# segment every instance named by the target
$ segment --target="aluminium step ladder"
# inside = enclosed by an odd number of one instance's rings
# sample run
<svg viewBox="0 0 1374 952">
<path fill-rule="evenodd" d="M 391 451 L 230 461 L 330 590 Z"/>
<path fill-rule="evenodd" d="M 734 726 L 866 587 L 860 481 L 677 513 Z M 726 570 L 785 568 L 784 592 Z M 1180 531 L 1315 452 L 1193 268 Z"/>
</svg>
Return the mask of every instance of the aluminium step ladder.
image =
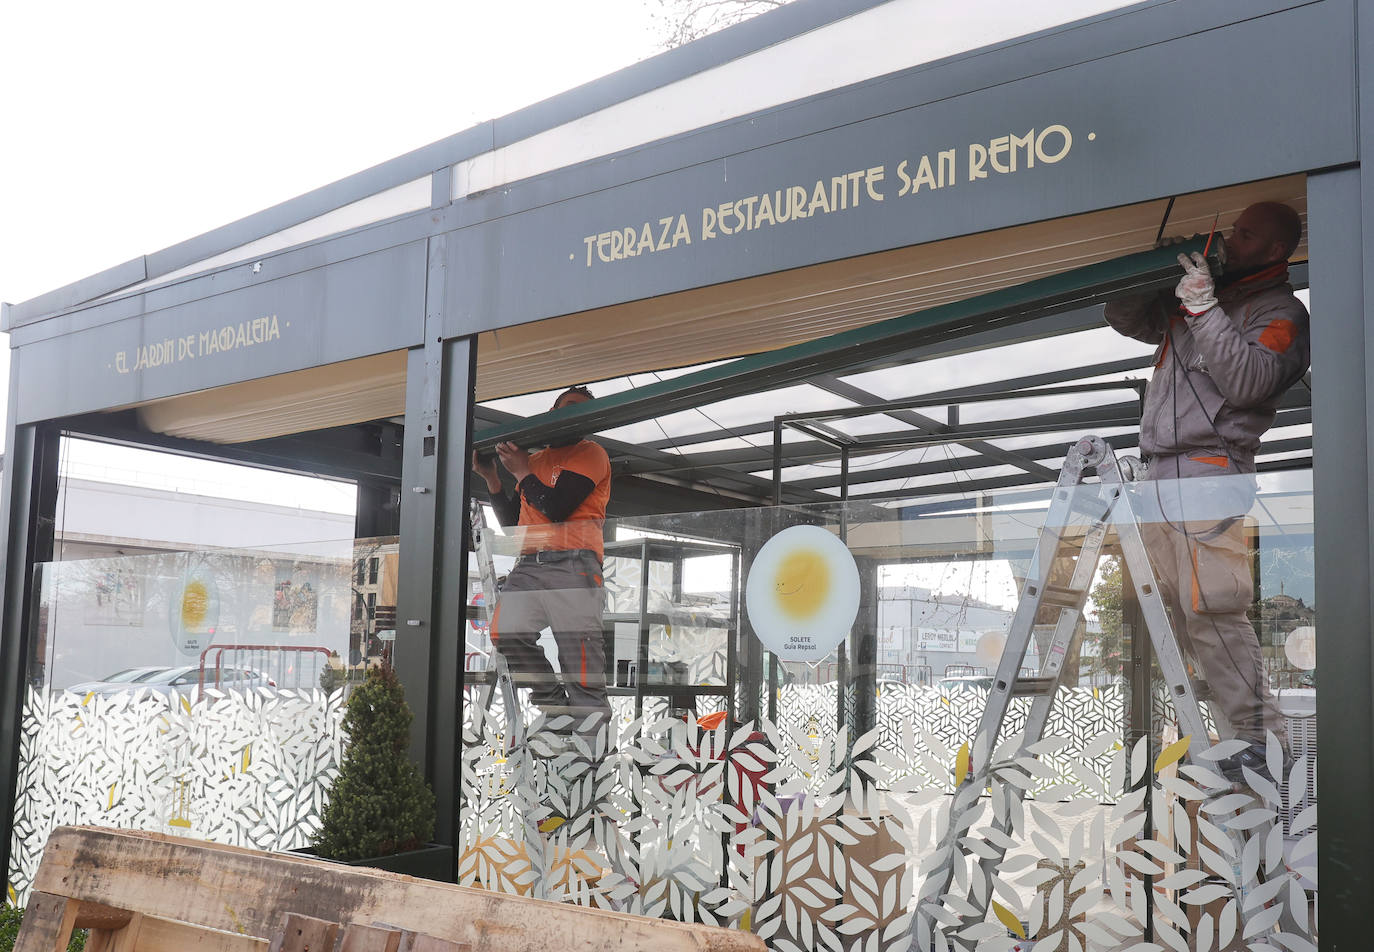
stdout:
<svg viewBox="0 0 1374 952">
<path fill-rule="evenodd" d="M 479 701 L 484 717 L 488 714 L 498 690 L 503 701 L 506 724 L 502 754 L 509 758 L 516 750 L 525 763 L 524 770 L 533 769 L 529 759 L 533 752 L 517 687 L 504 655 L 493 643 L 492 662 L 493 681 Z M 478 499 L 469 498 L 470 531 L 484 594 L 483 613 L 489 626 L 493 624 L 498 596 L 497 575 L 487 538 L 485 514 Z M 634 882 L 634 866 L 626 861 L 633 845 L 623 838 L 616 823 L 608 818 L 592 823 L 594 837 L 602 850 L 609 868 L 628 882 Z M 542 834 L 555 832 L 563 822 L 545 826 L 548 821 L 537 823 L 522 813 L 521 820 L 525 824 L 527 841 Z M 577 749 L 564 746 L 558 750 L 548 749 L 548 755 L 566 754 Z M 549 737 L 542 739 L 544 748 L 550 748 Z M 542 724 L 535 723 L 536 732 Z"/>
<path fill-rule="evenodd" d="M 484 713 L 489 711 L 496 692 L 502 697 L 506 723 L 504 746 L 507 752 L 526 746 L 526 729 L 517 691 L 504 655 L 493 643 L 491 655 L 494 683 L 489 686 L 481 704 Z M 482 608 L 489 631 L 493 631 L 493 626 L 498 593 L 494 561 L 485 537 L 486 527 L 485 514 L 478 500 L 472 497 L 469 501 L 470 529 L 484 596 Z"/>
<path fill-rule="evenodd" d="M 529 733 L 525 709 L 522 705 L 516 675 L 511 672 L 506 657 L 493 642 L 491 656 L 492 682 L 480 699 L 484 716 L 489 713 L 497 691 L 502 699 L 506 723 L 502 752 L 507 755 L 516 750 L 528 750 Z M 469 508 L 473 551 L 476 556 L 484 595 L 482 609 L 489 631 L 493 631 L 498 597 L 497 573 L 486 535 L 485 514 L 478 499 L 469 499 Z M 550 735 L 543 735 L 539 745 L 550 756 L 576 749 L 570 742 L 556 743 Z M 566 726 L 571 717 L 565 713 L 534 722 L 535 731 L 546 725 L 556 729 Z M 539 675 L 525 675 L 523 684 L 527 687 L 542 680 Z M 552 677 L 562 683 L 566 675 L 556 671 Z"/>
<path fill-rule="evenodd" d="M 1013 697 L 1033 697 L 1016 756 L 1029 756 L 1027 749 L 1042 739 L 1062 677 L 1064 660 L 1085 605 L 1109 529 L 1114 530 L 1178 721 L 1180 735 L 1201 740 L 1189 745 L 1187 757 L 1192 762 L 1210 736 L 1199 701 L 1206 693 L 1205 683 L 1192 680 L 1166 612 L 1125 483 L 1143 476 L 1138 459 L 1117 458 L 1111 446 L 1097 436 L 1085 436 L 1070 447 L 1061 471 L 975 738 L 969 770 L 954 793 L 949 829 L 939 847 L 941 861 L 927 876 L 917 896 L 917 947 L 939 927 L 927 906 L 942 906 L 955 878 L 955 864 L 965 860 L 956 843 L 967 834 L 968 825 L 958 821 L 973 808 L 989 783 L 992 758 Z M 1053 634 L 1040 651 L 1041 665 L 1038 676 L 1021 676 L 1020 669 L 1042 609 L 1055 619 Z M 990 840 L 977 861 L 985 878 L 1005 859 L 1006 847 Z M 965 925 L 983 920 L 992 891 L 988 889 L 984 898 L 974 894 L 965 900 L 978 914 L 957 916 Z M 1001 843 L 1009 841 L 1007 823 L 994 817 L 993 826 Z M 1065 538 L 1069 526 L 1087 526 L 1081 540 Z M 1212 712 L 1222 738 L 1232 735 L 1219 712 Z M 1099 479 L 1097 484 L 1084 483 L 1084 471 L 1095 467 Z M 1284 931 L 1298 928 L 1290 915 L 1284 917 Z M 1011 784 L 1017 798 L 1025 797 L 1025 790 Z"/>
</svg>

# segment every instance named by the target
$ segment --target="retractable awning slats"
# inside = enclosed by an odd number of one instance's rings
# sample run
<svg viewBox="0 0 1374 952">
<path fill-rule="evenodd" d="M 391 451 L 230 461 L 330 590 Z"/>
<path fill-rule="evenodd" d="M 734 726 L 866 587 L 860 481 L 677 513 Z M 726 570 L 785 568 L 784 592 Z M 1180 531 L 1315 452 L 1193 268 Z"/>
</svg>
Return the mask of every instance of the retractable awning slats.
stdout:
<svg viewBox="0 0 1374 952">
<path fill-rule="evenodd" d="M 1179 245 L 1133 254 L 818 339 L 735 360 L 661 382 L 482 430 L 474 442 L 483 448 L 505 439 L 532 446 L 577 434 L 591 433 L 766 389 L 782 381 L 793 382 L 856 368 L 884 355 L 934 341 L 984 330 L 991 325 L 1005 327 L 1112 297 L 1170 287 L 1178 278 L 1177 255 L 1203 250 L 1203 241 L 1195 240 Z"/>
</svg>

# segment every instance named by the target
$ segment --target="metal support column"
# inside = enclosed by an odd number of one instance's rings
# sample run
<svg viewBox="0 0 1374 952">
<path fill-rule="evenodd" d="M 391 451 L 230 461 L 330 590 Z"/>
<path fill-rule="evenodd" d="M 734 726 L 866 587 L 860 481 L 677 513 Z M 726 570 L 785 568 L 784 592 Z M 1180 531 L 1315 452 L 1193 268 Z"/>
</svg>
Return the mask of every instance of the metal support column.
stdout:
<svg viewBox="0 0 1374 952">
<path fill-rule="evenodd" d="M 3 833 L 0 837 L 0 860 L 8 876 L 19 761 L 23 703 L 29 684 L 42 670 L 34 667 L 33 571 L 36 564 L 52 559 L 55 508 L 58 485 L 59 429 L 47 424 L 16 426 L 15 411 L 20 374 L 18 354 L 12 360 L 9 385 L 9 415 L 3 477 L 3 497 L 0 501 L 0 523 L 5 534 L 0 553 L 3 582 L 0 598 L 0 717 L 0 814 L 4 819 Z"/>
<path fill-rule="evenodd" d="M 773 437 L 773 501 L 774 511 L 769 514 L 767 521 L 767 539 L 781 530 L 780 512 L 778 508 L 782 506 L 782 472 L 783 456 L 782 423 L 775 419 Z M 766 678 L 767 692 L 767 703 L 765 709 L 769 720 L 776 723 L 778 718 L 777 705 L 779 684 L 778 679 L 778 658 L 773 652 L 766 652 L 767 668 Z M 759 548 L 766 542 L 766 537 L 759 540 Z M 756 547 L 749 554 L 751 559 L 758 550 Z M 756 636 L 752 641 L 762 649 Z M 765 656 L 761 653 L 760 660 Z"/>
<path fill-rule="evenodd" d="M 876 726 L 877 681 L 876 677 L 879 594 L 879 560 L 859 557 L 856 561 L 859 573 L 860 607 L 851 635 L 852 645 L 852 672 L 850 681 L 854 699 L 853 721 L 850 725 L 849 744 Z"/>
<path fill-rule="evenodd" d="M 412 730 L 411 754 L 422 763 L 439 805 L 436 840 L 449 844 L 456 843 L 463 646 L 462 631 L 467 586 L 468 536 L 465 526 L 469 478 L 476 348 L 475 338 L 443 339 L 441 330 L 445 274 L 445 251 L 443 235 L 430 240 L 425 346 L 410 351 L 407 368 L 407 408 L 402 467 L 400 559 L 395 667 L 416 717 Z"/>
<path fill-rule="evenodd" d="M 1142 738 L 1147 738 L 1147 762 L 1153 763 L 1158 750 L 1158 739 L 1154 732 L 1153 693 L 1154 649 L 1146 621 L 1124 554 L 1120 559 L 1122 610 L 1122 652 L 1126 698 L 1123 710 L 1122 736 L 1127 750 L 1134 750 L 1134 745 Z M 1137 785 L 1113 793 L 1123 794 L 1143 787 L 1145 791 L 1143 840 L 1154 837 L 1153 775 L 1147 772 Z M 1153 904 L 1145 904 L 1145 921 L 1141 923 L 1145 940 L 1153 942 Z M 1153 891 L 1155 877 L 1145 873 L 1141 878 L 1143 889 Z"/>
<path fill-rule="evenodd" d="M 737 679 L 731 686 L 736 694 L 736 718 L 739 723 L 756 722 L 765 714 L 760 704 L 762 688 L 763 648 L 743 610 L 743 597 L 735 596 L 738 622 Z M 765 511 L 757 509 L 744 510 L 745 529 L 742 541 L 736 587 L 742 591 L 754 557 L 766 540 L 764 521 L 769 517 Z"/>
<path fill-rule="evenodd" d="M 836 715 L 836 729 L 850 726 L 849 739 L 851 745 L 858 733 L 855 724 L 850 723 L 848 703 L 851 687 L 851 672 L 847 638 L 837 646 Z M 847 543 L 848 529 L 848 496 L 849 448 L 847 444 L 841 444 L 840 523 L 840 539 Z M 864 622 L 862 609 L 854 630 L 861 630 Z M 861 592 L 865 581 L 861 575 Z M 861 596 L 860 605 L 866 604 Z M 860 690 L 855 685 L 852 690 Z"/>
<path fill-rule="evenodd" d="M 1374 329 L 1368 309 L 1374 297 L 1374 263 L 1363 250 L 1363 234 L 1374 234 L 1374 181 L 1360 169 L 1348 169 L 1307 176 L 1312 322 L 1315 567 L 1315 593 L 1321 621 L 1317 663 L 1318 813 L 1318 860 L 1322 949 L 1344 950 L 1368 947 L 1367 899 L 1374 894 L 1374 814 L 1368 809 L 1374 785 L 1374 710 L 1370 689 L 1374 679 L 1374 585 L 1374 503 L 1369 490 L 1374 473 L 1369 426 L 1374 418 Z M 1374 18 L 1359 17 L 1361 64 L 1361 139 L 1374 142 L 1374 75 L 1367 64 L 1374 61 Z"/>
<path fill-rule="evenodd" d="M 355 517 L 355 538 L 362 539 L 399 535 L 399 507 L 396 486 L 378 482 L 360 481 L 357 485 L 357 505 Z"/>
</svg>

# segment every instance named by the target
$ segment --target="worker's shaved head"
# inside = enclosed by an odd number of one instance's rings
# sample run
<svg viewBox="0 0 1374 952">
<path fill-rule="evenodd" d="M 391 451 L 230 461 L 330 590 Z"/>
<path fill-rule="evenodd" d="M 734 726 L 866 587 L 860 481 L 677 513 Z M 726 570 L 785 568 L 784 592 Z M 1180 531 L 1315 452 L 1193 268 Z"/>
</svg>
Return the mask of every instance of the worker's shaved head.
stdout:
<svg viewBox="0 0 1374 952">
<path fill-rule="evenodd" d="M 1273 231 L 1273 237 L 1284 245 L 1284 259 L 1291 257 L 1301 242 L 1302 232 L 1302 223 L 1299 214 L 1288 205 L 1278 202 L 1259 202 L 1249 208 L 1268 221 Z"/>
<path fill-rule="evenodd" d="M 1297 248 L 1302 236 L 1302 224 L 1298 213 L 1288 205 L 1276 202 L 1260 202 L 1247 207 L 1235 221 L 1230 235 L 1225 238 L 1227 272 L 1237 273 L 1269 266 L 1288 259 Z"/>
</svg>

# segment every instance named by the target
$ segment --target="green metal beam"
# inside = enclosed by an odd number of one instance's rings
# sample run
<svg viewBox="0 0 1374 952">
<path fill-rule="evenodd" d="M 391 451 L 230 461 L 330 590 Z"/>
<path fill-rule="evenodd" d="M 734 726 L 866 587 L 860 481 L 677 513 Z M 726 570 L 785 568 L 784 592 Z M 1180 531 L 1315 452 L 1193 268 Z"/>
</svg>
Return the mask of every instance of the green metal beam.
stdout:
<svg viewBox="0 0 1374 952">
<path fill-rule="evenodd" d="M 715 466 L 704 461 L 699 462 L 686 455 L 666 452 L 598 436 L 597 441 L 612 458 L 613 472 L 617 477 L 654 473 L 674 473 L 690 481 L 677 488 L 721 496 L 721 489 L 738 495 L 738 504 L 768 505 L 772 498 L 773 490 L 771 479 L 751 475 L 746 471 Z M 504 426 L 515 425 L 525 418 L 489 407 L 478 407 L 474 412 L 476 426 Z M 826 501 L 828 497 L 810 490 L 789 490 L 786 501 L 793 503 Z M 713 505 L 696 508 L 718 508 Z"/>
<path fill-rule="evenodd" d="M 915 449 L 935 444 L 956 443 L 978 439 L 1006 438 L 1044 433 L 1066 432 L 1139 425 L 1139 405 L 1135 402 L 1118 402 L 1112 404 L 1011 419 L 964 425 L 936 433 L 911 429 L 888 431 L 856 438 L 850 447 L 851 460 L 908 448 Z M 703 452 L 667 462 L 649 462 L 627 465 L 627 471 L 637 473 L 666 472 L 695 467 L 728 467 L 746 472 L 767 469 L 772 463 L 772 447 Z M 834 460 L 841 456 L 838 446 L 818 440 L 805 440 L 785 444 L 785 465 L 790 466 Z"/>
<path fill-rule="evenodd" d="M 1057 479 L 1058 473 L 1019 453 L 1007 450 L 982 440 L 957 441 L 961 445 L 992 461 L 1008 464 L 1047 480 Z M 873 404 L 881 399 L 877 395 L 842 380 L 832 374 L 827 374 L 813 380 L 812 385 L 838 396 L 864 404 Z M 885 415 L 918 428 L 935 432 L 942 432 L 950 429 L 950 425 L 914 410 L 884 410 Z"/>
<path fill-rule="evenodd" d="M 822 338 L 719 364 L 693 373 L 477 432 L 475 444 L 482 449 L 507 440 L 527 445 L 541 445 L 557 439 L 609 429 L 827 373 L 839 373 L 901 350 L 994 327 L 1008 327 L 1046 314 L 1072 309 L 1113 297 L 1147 292 L 1171 286 L 1179 279 L 1178 254 L 1203 250 L 1203 241 L 1196 239 L 1185 243 L 1125 256 Z"/>
<path fill-rule="evenodd" d="M 1145 355 L 1125 359 L 1031 375 L 1027 375 L 975 385 L 922 394 L 927 399 L 950 399 L 1032 388 L 1145 369 L 1153 363 L 1153 355 Z M 678 450 L 700 443 L 718 441 L 725 438 L 771 435 L 774 421 L 770 418 L 759 422 L 695 432 L 682 436 L 640 443 L 646 449 L 672 448 Z M 858 372 L 867 372 L 870 368 L 866 366 Z M 868 403 L 882 403 L 876 398 Z M 945 355 L 932 353 L 931 358 Z"/>
<path fill-rule="evenodd" d="M 942 457 L 935 460 L 915 464 L 868 470 L 851 470 L 848 480 L 851 490 L 851 498 L 861 498 L 853 492 L 855 487 L 865 484 L 900 479 L 908 479 L 945 473 L 968 473 L 978 471 L 969 463 L 977 461 L 970 457 Z M 1272 454 L 1310 451 L 1312 446 L 1311 436 L 1267 442 L 1261 447 L 1260 454 Z M 1063 459 L 1069 444 L 1062 440 L 1055 443 L 1023 450 L 1028 457 L 1038 459 Z M 796 488 L 823 490 L 838 487 L 839 479 L 838 474 L 793 481 L 787 485 Z M 1138 434 L 1134 432 L 1103 437 L 1119 454 L 1123 451 L 1136 451 L 1138 447 Z M 923 495 L 927 491 L 925 486 L 919 485 L 906 490 L 913 495 Z"/>
</svg>

